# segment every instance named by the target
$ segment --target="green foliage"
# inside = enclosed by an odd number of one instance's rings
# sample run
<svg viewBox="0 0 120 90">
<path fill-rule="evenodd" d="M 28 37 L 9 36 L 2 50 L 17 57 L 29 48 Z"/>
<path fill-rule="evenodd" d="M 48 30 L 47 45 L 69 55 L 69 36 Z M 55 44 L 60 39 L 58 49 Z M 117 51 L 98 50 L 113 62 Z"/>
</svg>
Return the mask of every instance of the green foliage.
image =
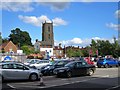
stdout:
<svg viewBox="0 0 120 90">
<path fill-rule="evenodd" d="M 5 52 L 4 48 L 1 49 L 2 53 L 6 53 Z"/>
<path fill-rule="evenodd" d="M 8 42 L 10 40 L 7 38 L 3 38 L 2 41 L 2 43 Z"/>
<path fill-rule="evenodd" d="M 24 46 L 21 47 L 21 48 L 26 55 L 28 55 L 34 52 L 34 48 L 33 47 L 24 45 Z"/>
<path fill-rule="evenodd" d="M 111 43 L 107 40 L 98 40 L 97 39 L 96 44 L 94 40 L 91 41 L 91 48 L 92 46 L 93 55 L 95 55 L 95 51 L 98 50 L 99 51 L 99 55 L 103 56 L 107 55 L 111 55 L 116 58 L 120 57 L 120 53 L 119 55 L 120 49 L 120 45 L 119 45 L 117 40 L 115 39 L 114 38 L 114 43 Z"/>
<path fill-rule="evenodd" d="M 41 52 L 37 50 L 38 51 L 33 51 L 34 54 L 37 54 Z"/>
<path fill-rule="evenodd" d="M 111 43 L 107 40 L 98 40 L 96 41 L 92 39 L 90 46 L 87 46 L 83 49 L 74 50 L 72 47 L 67 49 L 67 52 L 66 53 L 68 57 L 80 57 L 78 56 L 88 57 L 89 55 L 89 50 L 92 49 L 92 55 L 90 56 L 94 56 L 97 57 L 97 55 L 96 51 L 98 50 L 98 55 L 102 56 L 111 55 L 115 58 L 116 58 L 120 57 L 120 52 L 119 54 L 120 50 L 120 46 L 118 42 L 118 39 L 117 41 L 115 37 L 114 39 L 114 43 Z"/>
<path fill-rule="evenodd" d="M 68 48 L 66 53 L 68 57 L 78 57 L 83 56 L 82 52 L 79 50 L 81 49 L 75 50 L 73 48 L 69 48 L 69 50 Z"/>
<path fill-rule="evenodd" d="M 2 36 L 0 34 L 0 44 L 2 44 Z"/>
<path fill-rule="evenodd" d="M 14 29 L 16 30 L 11 30 L 11 34 L 9 36 L 10 39 L 8 39 L 12 41 L 12 42 L 20 47 L 24 46 L 25 45 L 30 45 L 31 46 L 32 45 L 31 40 L 31 39 L 28 32 L 24 31 L 22 31 L 18 28 Z"/>
</svg>

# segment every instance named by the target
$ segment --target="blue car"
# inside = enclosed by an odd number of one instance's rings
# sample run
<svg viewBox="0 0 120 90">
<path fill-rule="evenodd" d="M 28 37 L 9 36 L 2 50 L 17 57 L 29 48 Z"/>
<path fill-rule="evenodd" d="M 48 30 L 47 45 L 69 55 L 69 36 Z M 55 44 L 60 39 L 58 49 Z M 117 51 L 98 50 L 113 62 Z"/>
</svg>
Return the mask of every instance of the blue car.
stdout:
<svg viewBox="0 0 120 90">
<path fill-rule="evenodd" d="M 102 66 L 106 68 L 114 66 L 118 67 L 119 66 L 118 62 L 119 61 L 111 58 L 100 58 L 97 62 L 98 69 L 99 68 L 103 67 Z"/>
</svg>

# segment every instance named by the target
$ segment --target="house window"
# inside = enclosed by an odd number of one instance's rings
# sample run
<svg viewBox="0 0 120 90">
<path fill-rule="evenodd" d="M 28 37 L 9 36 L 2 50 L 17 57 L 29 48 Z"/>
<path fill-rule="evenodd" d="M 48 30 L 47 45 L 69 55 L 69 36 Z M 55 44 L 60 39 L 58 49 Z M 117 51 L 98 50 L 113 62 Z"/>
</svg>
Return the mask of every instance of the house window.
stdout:
<svg viewBox="0 0 120 90">
<path fill-rule="evenodd" d="M 36 47 L 38 51 L 39 47 L 39 46 Z"/>
</svg>

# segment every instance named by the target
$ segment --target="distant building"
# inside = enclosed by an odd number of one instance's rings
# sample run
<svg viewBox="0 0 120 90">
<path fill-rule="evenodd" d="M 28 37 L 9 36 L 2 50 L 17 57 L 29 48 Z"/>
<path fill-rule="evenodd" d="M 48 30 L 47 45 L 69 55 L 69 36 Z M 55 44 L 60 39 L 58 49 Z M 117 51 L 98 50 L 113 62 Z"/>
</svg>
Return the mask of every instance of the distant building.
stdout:
<svg viewBox="0 0 120 90">
<path fill-rule="evenodd" d="M 35 50 L 40 50 L 40 48 L 53 48 L 54 46 L 54 38 L 53 27 L 53 23 L 46 23 L 46 22 L 42 24 L 42 41 L 38 41 L 37 39 L 34 46 Z"/>
<path fill-rule="evenodd" d="M 42 41 L 38 41 L 38 39 L 36 39 L 36 41 L 34 45 L 35 51 L 39 51 L 43 53 L 44 52 L 45 53 L 44 57 L 45 55 L 45 58 L 49 56 L 53 56 L 53 52 L 54 42 L 54 38 L 53 27 L 53 23 L 46 23 L 46 22 L 42 24 Z"/>
<path fill-rule="evenodd" d="M 61 44 L 58 45 L 60 46 L 54 46 L 54 52 L 53 53 L 55 58 L 61 58 L 65 56 L 64 52 L 64 48 L 61 47 Z"/>
<path fill-rule="evenodd" d="M 11 41 L 7 41 L 9 42 L 2 43 L 0 46 L 1 53 L 3 50 L 5 53 L 9 53 L 9 52 L 13 53 L 17 53 L 18 47 Z"/>
<path fill-rule="evenodd" d="M 42 24 L 42 41 L 40 41 L 41 46 L 40 44 L 40 46 L 44 48 L 53 48 L 54 46 L 54 38 L 53 27 L 53 23 L 46 23 L 46 22 Z"/>
</svg>

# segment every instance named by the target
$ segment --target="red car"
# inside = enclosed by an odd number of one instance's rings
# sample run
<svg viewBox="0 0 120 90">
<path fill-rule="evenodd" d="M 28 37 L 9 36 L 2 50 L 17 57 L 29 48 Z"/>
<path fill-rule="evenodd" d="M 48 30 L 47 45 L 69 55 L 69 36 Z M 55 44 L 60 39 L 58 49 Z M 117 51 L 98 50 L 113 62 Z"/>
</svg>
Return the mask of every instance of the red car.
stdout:
<svg viewBox="0 0 120 90">
<path fill-rule="evenodd" d="M 89 64 L 95 65 L 94 64 L 94 63 L 95 62 L 91 61 L 90 57 L 87 57 L 83 59 L 88 63 Z"/>
</svg>

